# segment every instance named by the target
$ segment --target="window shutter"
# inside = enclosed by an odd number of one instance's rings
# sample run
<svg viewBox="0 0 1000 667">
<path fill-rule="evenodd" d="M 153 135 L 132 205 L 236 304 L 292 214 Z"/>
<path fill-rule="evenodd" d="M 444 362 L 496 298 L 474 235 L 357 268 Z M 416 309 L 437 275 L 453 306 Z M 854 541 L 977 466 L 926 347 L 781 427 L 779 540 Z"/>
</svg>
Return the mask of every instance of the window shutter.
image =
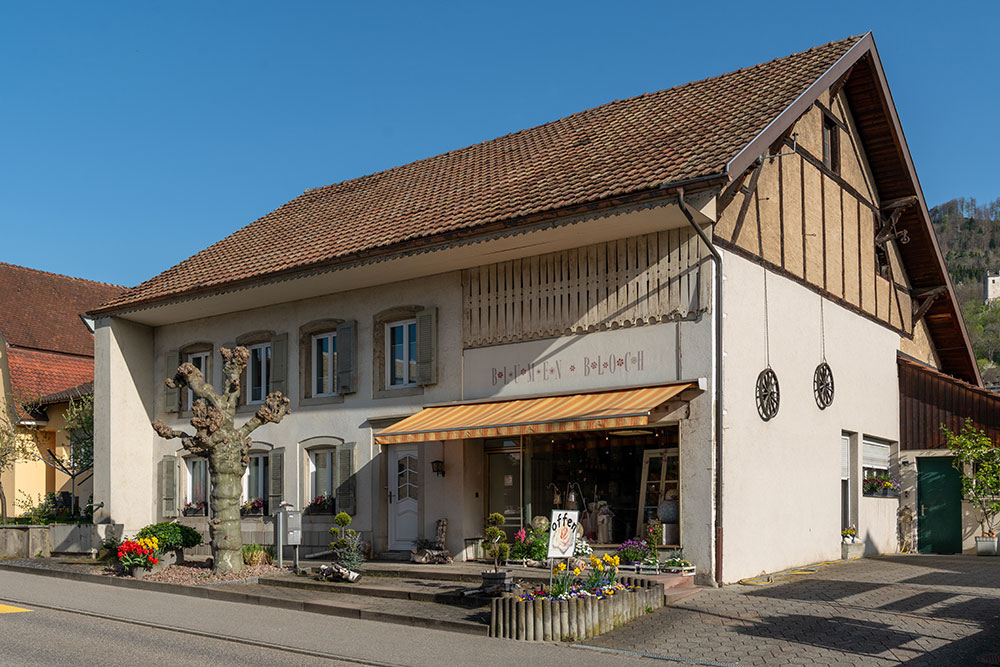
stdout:
<svg viewBox="0 0 1000 667">
<path fill-rule="evenodd" d="M 841 479 L 847 480 L 851 478 L 850 471 L 850 437 L 845 435 L 842 439 L 841 466 Z"/>
<path fill-rule="evenodd" d="M 885 444 L 872 442 L 867 440 L 863 441 L 862 462 L 863 467 L 888 470 L 889 464 L 890 446 Z"/>
<path fill-rule="evenodd" d="M 269 373 L 269 384 L 268 393 L 273 392 L 280 392 L 284 395 L 287 395 L 287 365 L 288 347 L 287 342 L 288 336 L 286 332 L 271 339 L 271 357 Z"/>
<path fill-rule="evenodd" d="M 356 320 L 348 320 L 338 325 L 336 330 L 337 340 L 336 390 L 338 394 L 345 394 L 357 392 L 357 371 L 356 354 L 357 324 Z"/>
<path fill-rule="evenodd" d="M 268 454 L 269 478 L 269 506 L 271 514 L 275 514 L 279 511 L 283 498 L 283 491 L 284 471 L 283 467 L 284 453 L 284 448 L 273 448 Z"/>
<path fill-rule="evenodd" d="M 437 311 L 436 306 L 419 311 L 416 315 L 417 333 L 417 384 L 422 385 L 436 384 L 437 379 L 436 359 L 437 341 Z"/>
<path fill-rule="evenodd" d="M 171 388 L 164 385 L 164 411 L 171 414 L 180 410 L 180 388 Z M 164 356 L 164 372 L 166 376 L 164 379 L 172 377 L 175 375 L 180 364 L 180 356 L 178 350 L 168 350 Z"/>
<path fill-rule="evenodd" d="M 337 460 L 337 477 L 336 504 L 338 512 L 345 512 L 351 515 L 356 514 L 356 478 L 354 474 L 354 457 L 355 443 L 344 443 L 338 447 L 336 452 Z"/>
<path fill-rule="evenodd" d="M 172 518 L 178 516 L 177 505 L 177 476 L 178 460 L 176 456 L 165 456 L 161 459 L 160 466 L 161 492 L 161 510 L 163 518 Z"/>
</svg>

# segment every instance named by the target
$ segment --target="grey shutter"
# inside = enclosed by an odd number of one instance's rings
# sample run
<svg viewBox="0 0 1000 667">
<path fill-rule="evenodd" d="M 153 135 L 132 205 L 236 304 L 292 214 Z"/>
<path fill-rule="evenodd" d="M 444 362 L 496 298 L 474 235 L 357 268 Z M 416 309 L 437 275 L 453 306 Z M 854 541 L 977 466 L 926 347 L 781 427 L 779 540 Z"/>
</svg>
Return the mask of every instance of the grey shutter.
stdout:
<svg viewBox="0 0 1000 667">
<path fill-rule="evenodd" d="M 437 383 L 436 353 L 437 349 L 437 311 L 436 306 L 419 311 L 416 315 L 417 343 L 417 385 L 428 385 Z"/>
<path fill-rule="evenodd" d="M 850 479 L 850 437 L 845 435 L 846 436 L 842 436 L 841 469 L 841 479 L 844 480 Z"/>
<path fill-rule="evenodd" d="M 342 395 L 357 392 L 357 365 L 356 361 L 357 337 L 357 320 L 348 320 L 338 325 L 336 330 L 337 344 L 336 392 Z"/>
<path fill-rule="evenodd" d="M 862 446 L 862 467 L 888 470 L 889 465 L 890 449 L 889 445 L 865 440 Z"/>
<path fill-rule="evenodd" d="M 268 454 L 269 478 L 269 486 L 268 493 L 270 513 L 273 515 L 277 513 L 283 500 L 284 462 L 284 448 L 273 448 Z"/>
<path fill-rule="evenodd" d="M 172 518 L 178 516 L 177 505 L 177 478 L 178 460 L 176 456 L 165 456 L 161 459 L 160 466 L 161 494 L 161 510 L 163 518 Z"/>
<path fill-rule="evenodd" d="M 337 473 L 336 506 L 338 512 L 345 512 L 351 515 L 356 514 L 356 478 L 354 474 L 354 457 L 355 443 L 345 443 L 337 447 L 336 453 L 337 459 Z"/>
<path fill-rule="evenodd" d="M 180 411 L 180 388 L 171 388 L 164 385 L 164 409 L 166 413 L 171 413 Z M 180 363 L 180 356 L 178 350 L 169 350 L 164 355 L 164 372 L 167 378 L 171 378 L 175 376 Z"/>
<path fill-rule="evenodd" d="M 287 395 L 287 365 L 288 348 L 287 341 L 288 337 L 287 332 L 274 337 L 271 341 L 271 358 L 269 372 L 269 387 L 268 393 L 273 392 L 280 392 L 284 395 Z"/>
</svg>

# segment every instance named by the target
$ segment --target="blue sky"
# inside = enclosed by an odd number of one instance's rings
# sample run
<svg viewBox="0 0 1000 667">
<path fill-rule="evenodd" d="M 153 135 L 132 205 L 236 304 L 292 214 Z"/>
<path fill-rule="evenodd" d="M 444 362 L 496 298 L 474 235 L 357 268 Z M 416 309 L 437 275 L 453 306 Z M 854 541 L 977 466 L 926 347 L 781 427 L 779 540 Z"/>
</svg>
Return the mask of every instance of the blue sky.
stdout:
<svg viewBox="0 0 1000 667">
<path fill-rule="evenodd" d="M 669 87 L 763 61 L 872 29 L 927 199 L 931 206 L 961 195 L 989 201 L 1000 196 L 994 157 L 1000 152 L 995 42 L 1000 11 L 990 4 L 936 3 L 762 3 L 767 12 L 751 11 L 752 3 L 487 3 L 437 5 L 432 3 L 242 2 L 60 2 L 0 3 L 0 261 L 131 286 L 151 277 L 310 188 L 366 174 L 529 127 L 615 99 Z"/>
</svg>

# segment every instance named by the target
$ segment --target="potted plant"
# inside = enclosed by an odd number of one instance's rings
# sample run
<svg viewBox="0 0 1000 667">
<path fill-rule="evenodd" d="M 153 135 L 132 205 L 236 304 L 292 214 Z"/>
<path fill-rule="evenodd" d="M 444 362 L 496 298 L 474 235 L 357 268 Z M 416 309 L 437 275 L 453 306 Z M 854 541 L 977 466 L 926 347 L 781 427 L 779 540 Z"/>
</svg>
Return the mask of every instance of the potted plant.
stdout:
<svg viewBox="0 0 1000 667">
<path fill-rule="evenodd" d="M 967 419 L 960 433 L 954 433 L 942 425 L 948 447 L 953 455 L 953 465 L 960 474 L 963 495 L 976 509 L 979 519 L 982 535 L 976 538 L 977 554 L 996 556 L 998 549 L 998 538 L 996 534 L 996 518 L 1000 511 L 1000 449 L 983 430 L 975 428 L 971 419 Z"/>
<path fill-rule="evenodd" d="M 852 525 L 848 528 L 842 530 L 841 533 L 843 543 L 855 543 L 857 535 L 857 530 Z"/>
<path fill-rule="evenodd" d="M 196 503 L 186 502 L 183 511 L 185 517 L 198 516 L 204 516 L 206 513 L 206 504 L 203 500 Z"/>
<path fill-rule="evenodd" d="M 240 512 L 241 510 L 241 516 L 254 515 L 262 515 L 263 511 L 264 503 L 263 499 L 258 497 L 249 500 L 241 505 Z"/>
<path fill-rule="evenodd" d="M 171 565 L 184 562 L 183 549 L 196 547 L 202 543 L 203 538 L 200 532 L 193 528 L 176 522 L 162 522 L 146 526 L 137 533 L 137 539 L 156 539 L 158 546 L 158 557 L 161 565 Z"/>
<path fill-rule="evenodd" d="M 494 566 L 493 571 L 486 570 L 482 571 L 483 591 L 489 593 L 509 590 L 512 582 L 512 570 L 500 570 L 500 563 L 506 563 L 510 554 L 510 546 L 506 540 L 506 535 L 501 527 L 505 521 L 504 516 L 499 513 L 492 513 L 487 518 L 482 545 L 483 550 L 487 557 L 493 560 Z"/>
<path fill-rule="evenodd" d="M 333 511 L 335 502 L 332 494 L 326 494 L 324 495 L 319 495 L 312 499 L 305 509 L 305 514 L 331 514 Z"/>
<path fill-rule="evenodd" d="M 118 546 L 117 555 L 119 562 L 126 573 L 138 579 L 143 578 L 152 571 L 153 566 L 158 565 L 160 561 L 159 556 L 159 544 L 156 536 L 143 538 L 127 539 Z"/>
</svg>

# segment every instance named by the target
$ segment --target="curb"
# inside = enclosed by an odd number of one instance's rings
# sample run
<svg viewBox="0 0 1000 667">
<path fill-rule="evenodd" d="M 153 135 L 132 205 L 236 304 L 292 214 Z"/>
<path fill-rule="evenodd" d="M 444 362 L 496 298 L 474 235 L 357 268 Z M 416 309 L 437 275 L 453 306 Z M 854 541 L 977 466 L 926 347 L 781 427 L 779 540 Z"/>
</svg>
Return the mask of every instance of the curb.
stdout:
<svg viewBox="0 0 1000 667">
<path fill-rule="evenodd" d="M 122 578 L 5 564 L 0 561 L 0 571 L 5 570 L 54 578 L 200 598 L 291 610 L 331 616 L 368 620 L 441 630 L 486 637 L 488 628 L 470 623 L 425 618 L 418 616 L 362 609 L 353 605 L 339 605 L 335 603 L 301 601 L 269 596 L 221 590 L 215 587 L 187 586 L 126 578 Z"/>
</svg>

